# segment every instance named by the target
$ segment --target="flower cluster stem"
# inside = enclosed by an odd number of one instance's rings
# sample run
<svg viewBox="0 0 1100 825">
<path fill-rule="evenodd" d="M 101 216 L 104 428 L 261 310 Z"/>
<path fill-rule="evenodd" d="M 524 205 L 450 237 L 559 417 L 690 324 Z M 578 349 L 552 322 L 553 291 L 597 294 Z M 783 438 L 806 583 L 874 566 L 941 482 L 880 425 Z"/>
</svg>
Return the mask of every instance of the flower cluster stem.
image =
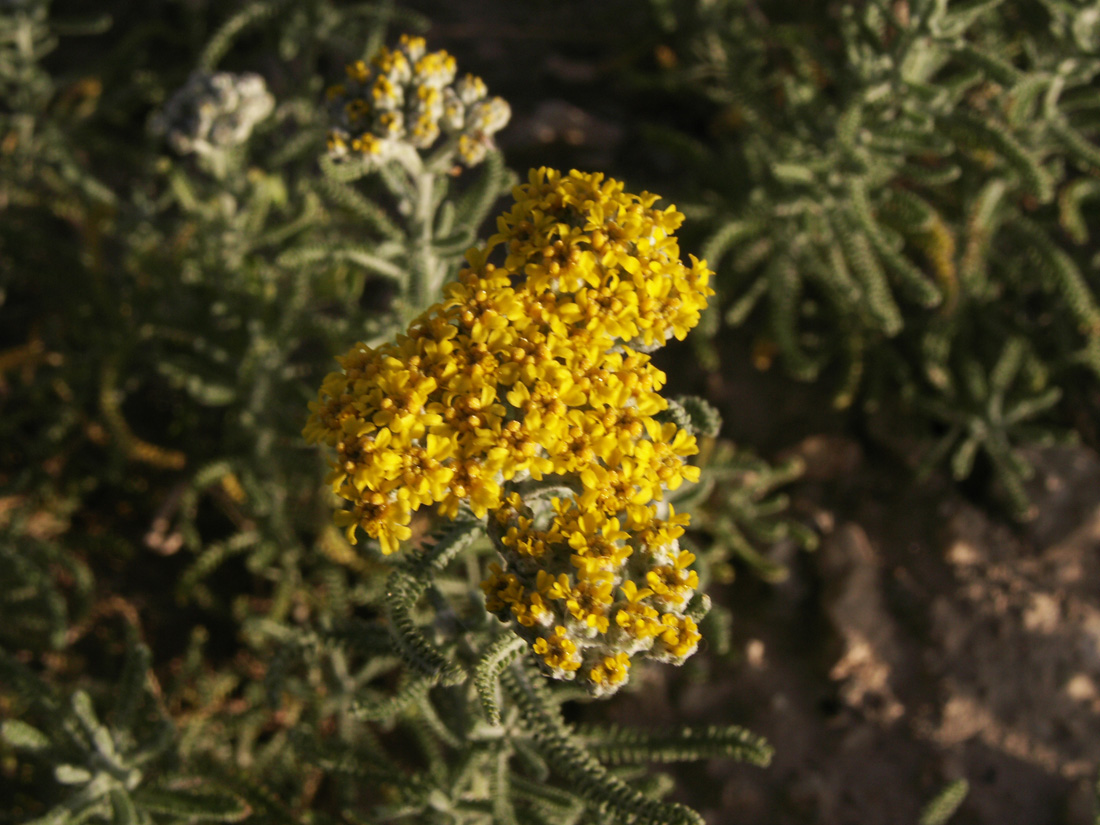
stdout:
<svg viewBox="0 0 1100 825">
<path fill-rule="evenodd" d="M 410 293 L 414 299 L 414 305 L 408 309 L 414 316 L 433 302 L 434 297 L 441 285 L 435 283 L 439 263 L 433 249 L 433 236 L 435 185 L 436 175 L 430 171 L 421 169 L 415 176 L 415 198 L 411 238 L 414 244 L 410 274 Z"/>
</svg>

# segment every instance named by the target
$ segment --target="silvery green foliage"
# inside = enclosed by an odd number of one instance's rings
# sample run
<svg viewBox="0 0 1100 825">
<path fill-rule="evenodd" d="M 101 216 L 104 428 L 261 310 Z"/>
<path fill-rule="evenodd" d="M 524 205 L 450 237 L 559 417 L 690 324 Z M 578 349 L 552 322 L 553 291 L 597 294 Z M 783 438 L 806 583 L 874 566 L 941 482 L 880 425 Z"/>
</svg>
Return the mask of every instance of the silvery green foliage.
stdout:
<svg viewBox="0 0 1100 825">
<path fill-rule="evenodd" d="M 57 42 L 48 24 L 48 6 L 44 0 L 28 0 L 28 2 L 14 2 L 0 6 L 0 97 L 4 102 L 0 109 L 0 128 L 7 137 L 8 151 L 0 154 L 6 178 L 25 175 L 25 164 L 13 165 L 11 161 L 24 159 L 29 155 L 37 121 L 53 90 L 52 78 L 41 66 L 41 61 L 56 48 Z"/>
<path fill-rule="evenodd" d="M 979 439 L 978 462 L 992 469 L 1013 515 L 1026 518 L 1030 508 L 1022 495 L 1023 463 L 1003 457 L 1017 445 L 1052 436 L 1066 418 L 1088 419 L 1100 374 L 1100 291 L 1095 240 L 1087 229 L 1097 217 L 1100 109 L 1094 82 L 1100 68 L 1094 5 L 1035 0 L 1021 3 L 918 0 L 760 9 L 739 0 L 658 4 L 677 26 L 684 63 L 668 82 L 700 84 L 714 115 L 714 144 L 678 139 L 677 145 L 711 182 L 697 209 L 711 216 L 712 234 L 704 251 L 725 297 L 725 321 L 754 331 L 761 363 L 778 362 L 799 380 L 828 380 L 835 387 L 834 404 L 914 422 L 928 455 L 953 461 L 956 475 L 973 465 L 972 441 L 958 441 L 963 456 L 936 447 L 945 422 L 967 415 L 969 374 L 995 372 L 1011 340 L 1027 340 L 1023 367 L 1004 402 L 1028 412 L 983 419 L 991 435 Z"/>
<path fill-rule="evenodd" d="M 0 724 L 0 740 L 32 764 L 43 765 L 52 771 L 56 802 L 25 822 L 35 825 L 66 825 L 85 822 L 106 822 L 121 825 L 174 822 L 183 818 L 192 822 L 236 822 L 251 813 L 248 803 L 218 786 L 212 777 L 171 775 L 171 762 L 175 747 L 175 728 L 149 688 L 150 651 L 131 637 L 126 662 L 113 691 L 114 702 L 106 718 L 96 710 L 92 697 L 82 689 L 61 700 L 27 669 L 0 651 L 0 674 L 22 700 L 17 707 L 23 713 Z"/>
<path fill-rule="evenodd" d="M 655 822 L 700 825 L 701 819 L 690 807 L 661 800 L 671 787 L 626 780 L 621 766 L 725 757 L 765 766 L 772 751 L 762 739 L 734 725 L 673 729 L 576 728 L 564 720 L 564 704 L 579 694 L 548 683 L 522 641 L 487 613 L 477 585 L 493 552 L 483 523 L 465 516 L 429 537 L 420 551 L 387 566 L 384 591 L 375 598 L 384 615 L 375 620 L 352 619 L 313 629 L 278 628 L 269 622 L 255 628 L 284 642 L 267 678 L 268 695 L 283 705 L 308 707 L 290 743 L 301 763 L 317 765 L 341 788 L 371 787 L 375 792 L 357 809 L 348 808 L 360 821 L 412 823 L 462 821 L 477 825 L 505 825 L 518 822 Z"/>
<path fill-rule="evenodd" d="M 204 155 L 226 150 L 246 142 L 255 126 L 271 114 L 275 102 L 262 77 L 254 73 L 207 72 L 199 70 L 193 73 L 184 85 L 169 100 L 162 111 L 153 118 L 152 127 L 155 132 L 165 135 L 172 148 L 181 155 L 194 153 Z"/>
<path fill-rule="evenodd" d="M 668 400 L 668 408 L 656 417 L 661 421 L 669 421 L 699 438 L 714 438 L 718 436 L 722 425 L 721 415 L 717 409 L 704 399 L 696 396 L 679 396 Z"/>
<path fill-rule="evenodd" d="M 52 536 L 28 535 L 28 522 L 35 517 L 24 504 L 15 503 L 7 513 L 8 523 L 0 527 L 0 580 L 5 584 L 0 590 L 0 648 L 14 647 L 17 643 L 56 651 L 65 648 L 70 627 L 86 617 L 94 582 L 87 564 L 72 554 Z"/>
</svg>

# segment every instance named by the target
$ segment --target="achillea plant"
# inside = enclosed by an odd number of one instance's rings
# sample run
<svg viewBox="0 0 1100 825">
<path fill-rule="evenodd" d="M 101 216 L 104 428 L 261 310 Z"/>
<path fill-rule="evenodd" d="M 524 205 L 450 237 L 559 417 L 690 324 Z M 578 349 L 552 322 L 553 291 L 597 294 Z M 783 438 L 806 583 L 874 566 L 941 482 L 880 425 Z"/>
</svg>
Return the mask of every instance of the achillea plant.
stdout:
<svg viewBox="0 0 1100 825">
<path fill-rule="evenodd" d="M 682 495 L 704 489 L 686 460 L 717 424 L 656 395 L 664 380 L 645 351 L 692 327 L 705 297 L 705 268 L 681 265 L 672 235 L 680 217 L 596 179 L 547 177 L 444 296 L 484 217 L 511 182 L 489 140 L 506 107 L 486 101 L 476 81 L 452 83 L 467 125 L 379 161 L 327 155 L 322 66 L 384 36 L 389 18 L 334 0 L 248 2 L 224 19 L 224 8 L 191 3 L 150 27 L 139 13 L 54 22 L 48 0 L 0 6 L 0 88 L 15 91 L 0 106 L 0 296 L 6 321 L 0 343 L 0 546 L 0 706 L 0 821 L 308 821 L 516 823 L 649 822 L 702 824 L 697 812 L 660 798 L 671 785 L 633 765 L 726 756 L 766 765 L 768 745 L 735 725 L 636 731 L 593 725 L 575 731 L 561 709 L 583 683 L 596 695 L 612 691 L 640 656 L 680 659 L 715 623 L 704 595 L 711 551 L 685 543 Z M 348 357 L 358 371 L 339 391 L 347 412 L 329 438 L 355 448 L 336 467 L 359 515 L 410 548 L 386 557 L 357 553 L 330 521 L 319 455 L 303 455 L 297 420 L 335 354 L 358 336 L 369 342 Z M 518 584 L 493 596 L 522 639 L 486 610 L 480 585 L 499 549 L 499 572 Z M 397 535 L 429 504 L 452 519 L 417 543 Z M 578 656 L 572 685 L 541 678 L 566 636 Z M 167 140 L 119 142 L 163 111 Z M 478 169 L 459 175 L 464 135 L 487 151 Z M 186 79 L 194 68 L 236 89 L 238 100 Z M 99 38 L 93 49 L 48 49 L 77 31 Z M 262 69 L 277 100 L 266 118 L 266 93 L 244 73 Z M 176 134 L 212 146 L 181 158 Z M 534 530 L 547 532 L 540 558 L 525 552 Z M 597 485 L 617 500 L 582 509 Z M 392 380 L 372 396 L 367 368 Z M 376 493 L 395 518 L 378 521 Z M 564 393 L 558 409 L 544 384 Z"/>
<path fill-rule="evenodd" d="M 352 505 L 336 515 L 353 543 L 359 527 L 389 555 L 411 536 L 411 513 L 433 503 L 452 519 L 464 505 L 479 519 L 489 516 L 490 532 L 504 559 L 482 584 L 489 608 L 527 640 L 547 673 L 561 680 L 582 676 L 593 693 L 611 692 L 626 681 L 631 655 L 642 653 L 677 664 L 695 650 L 700 634 L 685 610 L 698 584 L 691 554 L 677 544 L 689 519 L 661 502 L 666 491 L 699 479 L 699 469 L 685 463 L 697 450 L 694 434 L 653 417 L 669 405 L 657 392 L 666 380 L 645 352 L 694 327 L 711 291 L 705 262 L 682 263 L 674 234 L 683 217 L 672 208 L 655 209 L 656 195 L 633 195 L 602 175 L 539 169 L 514 191 L 516 205 L 498 219 L 499 231 L 484 250 L 472 249 L 457 282 L 397 340 L 375 349 L 359 344 L 341 360 L 343 371 L 327 376 L 304 434 L 335 449 L 330 480 L 336 494 Z M 507 253 L 502 268 L 487 261 L 498 246 Z"/>
</svg>

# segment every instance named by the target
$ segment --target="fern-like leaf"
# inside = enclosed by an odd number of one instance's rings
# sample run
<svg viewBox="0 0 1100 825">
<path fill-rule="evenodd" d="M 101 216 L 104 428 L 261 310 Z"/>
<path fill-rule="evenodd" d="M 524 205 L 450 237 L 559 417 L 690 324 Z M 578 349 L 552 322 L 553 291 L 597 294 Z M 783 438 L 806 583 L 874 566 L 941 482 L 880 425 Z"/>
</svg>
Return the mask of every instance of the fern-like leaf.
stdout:
<svg viewBox="0 0 1100 825">
<path fill-rule="evenodd" d="M 475 670 L 475 685 L 487 718 L 493 726 L 500 724 L 501 719 L 499 699 L 499 679 L 501 672 L 526 648 L 526 641 L 510 632 L 501 635 L 492 643 L 477 663 Z"/>
<path fill-rule="evenodd" d="M 971 149 L 990 150 L 1003 159 L 1008 166 L 1016 173 L 1025 189 L 1041 203 L 1048 203 L 1053 197 L 1053 182 L 1050 175 L 1041 166 L 1037 159 L 1008 131 L 987 122 L 971 112 L 959 110 L 943 120 L 942 125 L 946 132 L 963 146 Z"/>
<path fill-rule="evenodd" d="M 412 607 L 426 586 L 426 581 L 414 577 L 404 570 L 395 570 L 390 577 L 385 598 L 386 612 L 397 651 L 412 668 L 445 685 L 459 684 L 467 678 L 462 668 L 448 659 L 439 648 L 430 641 L 416 624 L 411 615 Z"/>
<path fill-rule="evenodd" d="M 132 795 L 136 804 L 146 811 L 195 822 L 238 822 L 248 817 L 253 809 L 240 797 L 223 790 L 212 790 L 207 782 L 197 783 L 194 788 L 186 787 L 189 783 L 177 779 L 172 784 L 176 787 L 142 787 Z"/>
<path fill-rule="evenodd" d="M 969 785 L 966 779 L 960 779 L 950 783 L 937 794 L 922 810 L 919 820 L 919 825 L 945 825 L 957 811 L 969 793 Z"/>
<path fill-rule="evenodd" d="M 258 2 L 247 5 L 223 23 L 210 39 L 198 60 L 198 66 L 211 72 L 228 52 L 236 38 L 247 28 L 258 24 L 271 17 L 285 4 L 285 0 L 268 0 L 268 2 Z"/>
<path fill-rule="evenodd" d="M 15 749 L 33 753 L 44 751 L 50 747 L 50 740 L 47 735 L 31 725 L 21 720 L 15 719 L 7 719 L 0 726 L 0 739 Z"/>
<path fill-rule="evenodd" d="M 485 524 L 478 520 L 460 518 L 443 526 L 440 530 L 436 531 L 429 540 L 426 547 L 408 563 L 407 570 L 414 576 L 430 576 L 443 572 L 459 554 L 480 536 L 485 534 Z"/>
<path fill-rule="evenodd" d="M 572 785 L 573 789 L 595 807 L 609 809 L 617 818 L 658 825 L 704 825 L 703 817 L 686 806 L 653 800 L 614 776 L 584 749 L 578 738 L 571 732 L 554 705 L 544 686 L 512 668 L 502 673 L 502 683 L 519 707 L 525 725 L 531 729 L 539 748 L 553 769 Z"/>
</svg>

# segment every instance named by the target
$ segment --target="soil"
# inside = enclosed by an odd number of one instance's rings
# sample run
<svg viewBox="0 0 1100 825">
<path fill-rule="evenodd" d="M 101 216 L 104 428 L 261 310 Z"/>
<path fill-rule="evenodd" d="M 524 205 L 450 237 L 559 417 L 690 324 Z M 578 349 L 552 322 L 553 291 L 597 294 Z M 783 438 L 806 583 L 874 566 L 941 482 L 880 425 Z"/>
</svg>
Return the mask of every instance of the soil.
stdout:
<svg viewBox="0 0 1100 825">
<path fill-rule="evenodd" d="M 1053 448 L 1029 454 L 1038 469 L 1031 491 L 1041 515 L 1022 530 L 998 521 L 951 491 L 922 489 L 881 476 L 865 458 L 845 480 L 816 472 L 813 462 L 796 507 L 816 508 L 833 496 L 821 489 L 846 487 L 858 503 L 830 514 L 836 524 L 815 554 L 788 553 L 789 579 L 767 586 L 749 576 L 711 594 L 735 611 L 734 655 L 723 660 L 707 654 L 691 680 L 656 669 L 611 712 L 624 725 L 655 717 L 690 724 L 737 723 L 766 736 L 775 748 L 774 761 L 764 770 L 722 759 L 678 771 L 679 797 L 702 810 L 708 822 L 771 825 L 917 822 L 923 806 L 953 779 L 968 779 L 970 792 L 953 824 L 1085 825 L 1092 822 L 1092 788 L 1100 758 L 1100 596 L 1094 583 L 1100 570 L 1100 457 L 1085 448 Z M 844 439 L 813 437 L 796 449 L 836 469 L 859 448 Z"/>
<path fill-rule="evenodd" d="M 1056 448 L 1030 455 L 1038 470 L 1032 492 L 1041 516 L 1023 530 L 999 522 L 956 494 L 919 489 L 879 477 L 866 459 L 858 469 L 859 503 L 833 515 L 837 524 L 815 555 L 794 560 L 789 581 L 769 589 L 744 581 L 725 594 L 738 617 L 735 645 L 741 662 L 712 670 L 713 687 L 694 686 L 683 694 L 682 710 L 692 717 L 736 721 L 767 736 L 776 748 L 776 759 L 766 772 L 715 761 L 707 773 L 722 784 L 721 797 L 706 811 L 710 823 L 884 823 L 917 821 L 922 805 L 952 779 L 967 778 L 972 790 L 953 823 L 1083 824 L 1092 821 L 1091 787 L 1100 756 L 1100 594 L 1094 584 L 1100 571 L 1100 458 L 1084 448 Z M 819 438 L 800 444 L 802 452 L 822 452 Z M 807 634 L 826 642 L 806 651 Z M 838 439 L 833 448 L 850 453 L 853 446 Z"/>
</svg>

